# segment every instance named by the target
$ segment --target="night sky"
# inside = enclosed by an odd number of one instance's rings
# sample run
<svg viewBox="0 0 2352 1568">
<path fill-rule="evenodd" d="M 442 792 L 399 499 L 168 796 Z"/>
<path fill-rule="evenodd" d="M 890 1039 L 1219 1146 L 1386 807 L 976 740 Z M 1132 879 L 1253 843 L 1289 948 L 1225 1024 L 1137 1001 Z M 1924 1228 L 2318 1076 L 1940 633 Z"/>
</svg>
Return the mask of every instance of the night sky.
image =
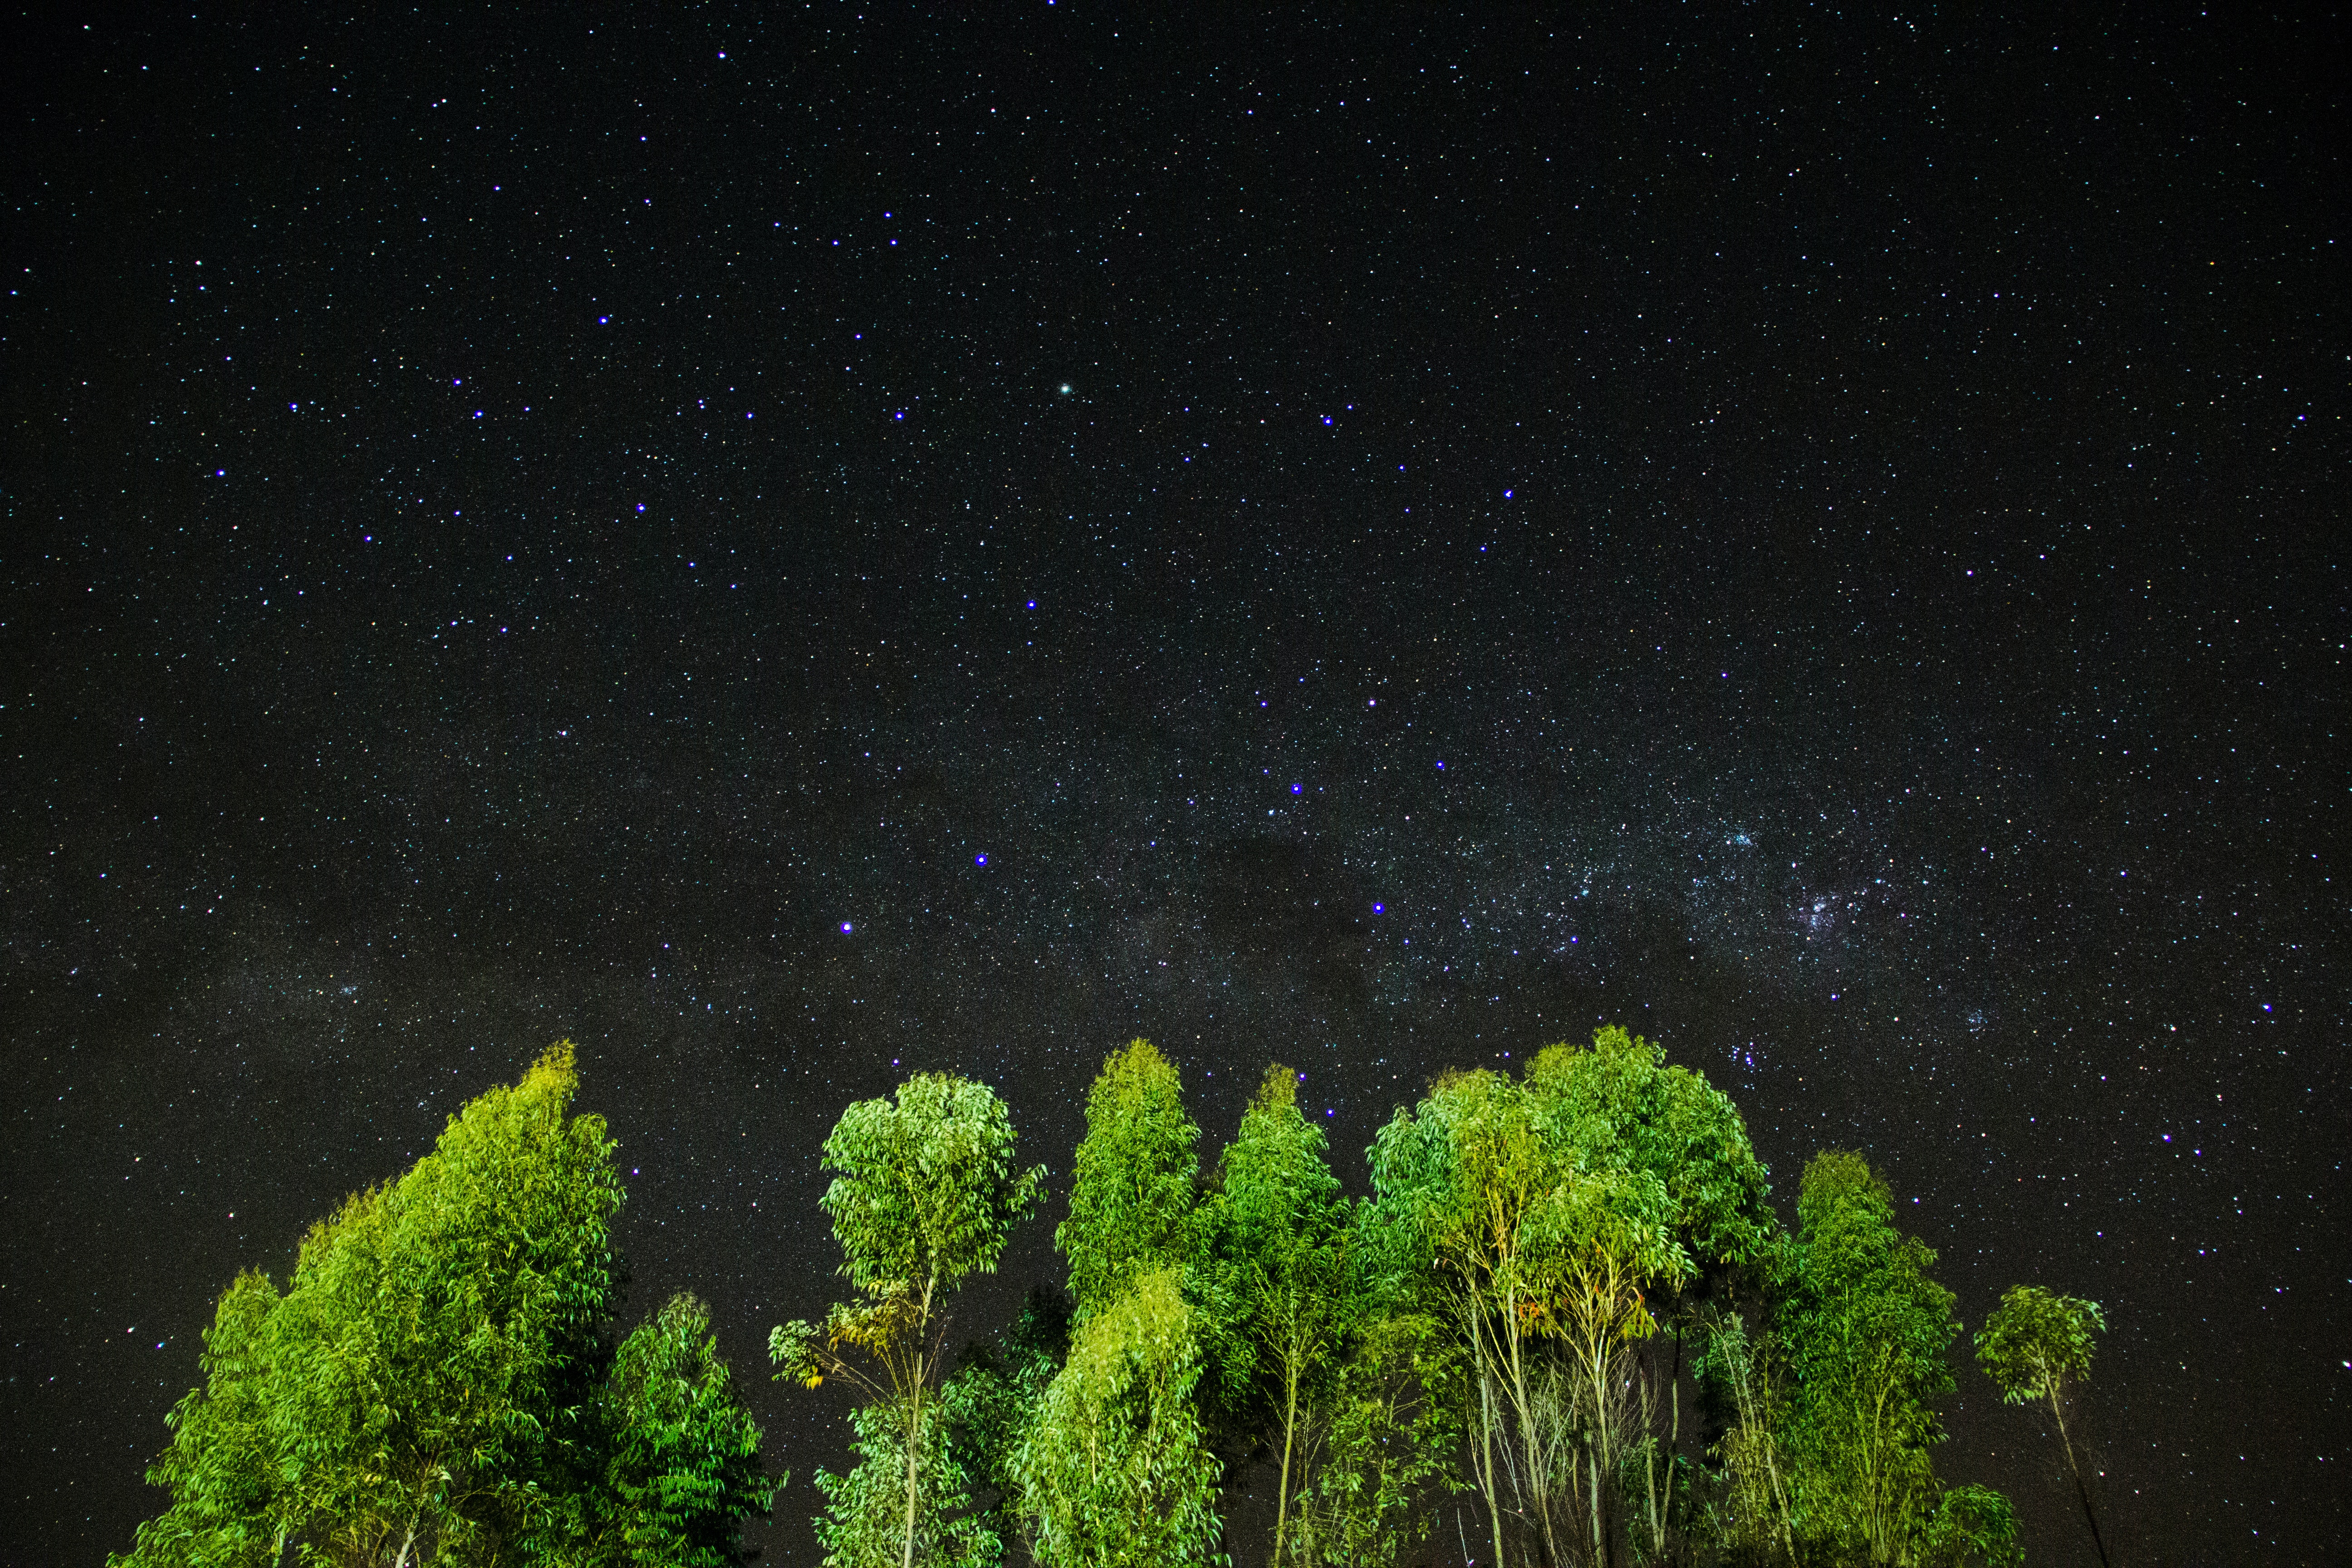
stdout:
<svg viewBox="0 0 2352 1568">
<path fill-rule="evenodd" d="M 1177 1059 L 1213 1153 L 1269 1059 L 1296 1065 L 1354 1191 L 1372 1131 L 1446 1065 L 1496 1064 L 1620 1020 L 1735 1096 L 1788 1209 L 1812 1152 L 1853 1146 L 1884 1169 L 1973 1330 L 2007 1285 L 2036 1281 L 2106 1305 L 2088 1418 L 2132 1562 L 2321 1561 L 2352 1549 L 2347 1458 L 2346 741 L 2345 425 L 2344 93 L 2319 26 L 2227 10 L 1862 18 L 1783 5 L 1660 7 L 1601 31 L 1549 7 L 1183 18 L 1034 0 L 965 26 L 903 7 L 176 12 L 9 24 L 0 559 L 1 1563 L 94 1563 L 163 1503 L 142 1482 L 221 1289 L 245 1266 L 284 1275 L 305 1224 L 425 1152 L 446 1115 L 568 1035 L 627 1173 L 631 1320 L 678 1288 L 706 1296 L 790 1489 L 756 1540 L 772 1562 L 812 1562 L 810 1469 L 845 1459 L 839 1404 L 767 1382 L 765 1331 L 835 1296 L 816 1148 L 843 1106 L 927 1068 L 988 1080 L 1061 1182 L 1104 1054 L 1142 1034 Z M 2009 1490 L 2037 1563 L 2078 1560 L 2084 1536 L 2043 1431 L 1961 1358 L 1942 1474 Z M 990 1331 L 1055 1264 L 1047 1214 L 961 1308 L 957 1338 Z"/>
</svg>

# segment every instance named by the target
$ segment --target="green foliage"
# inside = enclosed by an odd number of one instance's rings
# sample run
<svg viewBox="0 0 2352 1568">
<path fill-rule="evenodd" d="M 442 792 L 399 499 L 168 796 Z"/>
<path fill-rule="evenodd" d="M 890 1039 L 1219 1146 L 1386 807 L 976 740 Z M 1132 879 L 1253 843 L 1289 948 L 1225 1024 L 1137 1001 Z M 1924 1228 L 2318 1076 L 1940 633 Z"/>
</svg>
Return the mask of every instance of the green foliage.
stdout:
<svg viewBox="0 0 2352 1568">
<path fill-rule="evenodd" d="M 1783 1317 L 1792 1379 L 1787 1436 L 1797 1538 L 1809 1556 L 1824 1554 L 1879 1564 L 1927 1562 L 1930 1551 L 1964 1551 L 1993 1517 L 1980 1497 L 1947 1501 L 1932 1467 L 1931 1449 L 1944 1436 L 1932 1403 L 1954 1387 L 1946 1352 L 1958 1331 L 1950 1293 L 1932 1280 L 1933 1250 L 1895 1229 L 1888 1188 L 1860 1154 L 1829 1151 L 1809 1163 L 1801 1188 L 1794 1300 Z"/>
<path fill-rule="evenodd" d="M 1969 1485 L 1946 1489 L 1937 1500 L 1934 1512 L 1921 1532 L 1913 1561 L 1924 1568 L 1963 1568 L 1980 1563 L 1995 1568 L 2009 1568 L 2023 1562 L 2024 1554 L 2017 1541 L 2017 1526 L 2012 1508 L 2005 1495 L 1988 1488 Z"/>
<path fill-rule="evenodd" d="M 2061 1441 L 2063 1454 L 2102 1563 L 2107 1561 L 2086 1479 L 2067 1423 L 2065 1388 L 2070 1380 L 2087 1380 L 2096 1334 L 2105 1331 L 2104 1313 L 2097 1303 L 2051 1292 L 2038 1287 L 2018 1286 L 2009 1290 L 1975 1339 L 1979 1364 L 2012 1405 L 2040 1400 L 2047 1405 Z"/>
<path fill-rule="evenodd" d="M 1363 1568 L 1390 1568 L 1430 1534 L 1435 1516 L 1421 1505 L 1432 1489 L 1462 1489 L 1450 1466 L 1465 1436 L 1463 1352 L 1439 1321 L 1422 1313 L 1374 1319 L 1360 1328 L 1350 1354 L 1337 1371 L 1336 1385 L 1320 1426 L 1311 1481 L 1300 1497 L 1297 1531 L 1276 1562 Z"/>
<path fill-rule="evenodd" d="M 1087 1131 L 1074 1160 L 1068 1217 L 1056 1228 L 1055 1245 L 1068 1260 L 1069 1288 L 1080 1323 L 1119 1299 L 1139 1275 L 1190 1262 L 1194 1244 L 1193 1215 L 1197 1200 L 1199 1130 L 1182 1110 L 1181 1079 L 1173 1065 L 1146 1040 L 1137 1039 L 1108 1059 L 1087 1094 Z"/>
<path fill-rule="evenodd" d="M 829 1568 L 896 1568 L 907 1559 L 908 1441 L 910 1413 L 888 1401 L 875 1401 L 851 1412 L 852 1448 L 857 1462 L 845 1476 L 817 1470 L 814 1480 L 829 1505 L 814 1524 Z M 968 1477 L 940 1429 L 948 1412 L 942 1400 L 929 1400 L 917 1415 L 918 1490 L 924 1503 L 914 1515 L 913 1561 L 940 1568 L 960 1568 L 999 1561 L 981 1521 L 971 1518 Z"/>
<path fill-rule="evenodd" d="M 1003 1102 L 985 1085 L 950 1074 L 917 1074 L 898 1088 L 894 1101 L 877 1099 L 849 1106 L 824 1143 L 824 1166 L 839 1173 L 820 1201 L 844 1254 L 843 1272 L 863 1291 L 884 1297 L 902 1289 L 952 1288 L 972 1272 L 992 1272 L 1013 1227 L 1032 1213 L 1042 1194 L 1045 1168 L 1013 1169 L 1015 1136 Z"/>
<path fill-rule="evenodd" d="M 1013 1466 L 1024 1505 L 1030 1511 L 1037 1560 L 1050 1568 L 1160 1568 L 1224 1561 L 1218 1551 L 1217 1462 L 1206 1447 L 1193 1393 L 1202 1369 L 1193 1321 L 1175 1268 L 1164 1268 L 1135 1278 L 1127 1291 L 1078 1324 L 1066 1363 L 1049 1384 Z"/>
<path fill-rule="evenodd" d="M 604 1479 L 611 1499 L 604 1540 L 622 1549 L 609 1554 L 615 1563 L 640 1563 L 679 1568 L 730 1568 L 742 1561 L 738 1539 L 742 1520 L 765 1513 L 777 1486 L 763 1474 L 759 1458 L 760 1431 L 741 1404 L 709 1329 L 709 1310 L 692 1295 L 679 1294 L 627 1338 L 617 1352 L 606 1387 L 607 1458 Z"/>
<path fill-rule="evenodd" d="M 144 1568 L 198 1563 L 226 1568 L 258 1568 L 278 1562 L 282 1524 L 277 1512 L 268 1419 L 268 1320 L 281 1300 L 270 1280 L 255 1270 L 240 1274 L 220 1300 L 200 1361 L 206 1382 L 183 1398 L 166 1419 L 173 1433 L 172 1443 L 147 1473 L 148 1483 L 164 1489 L 173 1500 L 164 1514 L 138 1527 L 133 1552 L 109 1563 Z"/>
<path fill-rule="evenodd" d="M 1654 1179 L 1663 1186 L 1675 1247 L 1703 1268 L 1744 1265 L 1759 1258 L 1780 1228 L 1766 1202 L 1769 1185 L 1736 1107 L 1698 1071 L 1664 1066 L 1663 1049 L 1615 1025 L 1597 1030 L 1590 1049 L 1550 1046 L 1530 1062 L 1526 1079 L 1547 1138 L 1570 1162 L 1593 1171 L 1619 1171 Z"/>
<path fill-rule="evenodd" d="M 872 1100 L 849 1106 L 824 1144 L 824 1165 L 839 1173 L 822 1199 L 859 1300 L 833 1305 L 822 1331 L 798 1321 L 772 1331 L 770 1348 L 781 1377 L 814 1387 L 829 1375 L 845 1375 L 868 1392 L 870 1403 L 852 1419 L 860 1462 L 847 1477 L 817 1476 L 831 1510 L 818 1528 L 832 1562 L 844 1567 L 877 1563 L 884 1511 L 896 1513 L 887 1558 L 910 1568 L 916 1561 L 964 1560 L 975 1552 L 965 1477 L 943 1439 L 945 1416 L 933 1394 L 940 1365 L 936 1321 L 944 1297 L 973 1272 L 992 1271 L 1014 1226 L 1035 1208 L 1043 1189 L 1045 1168 L 1015 1169 L 1015 1133 L 1001 1100 L 983 1084 L 944 1074 L 918 1074 L 898 1088 L 894 1100 Z"/>
<path fill-rule="evenodd" d="M 1793 1559 L 1793 1544 L 1790 1465 L 1784 1443 L 1788 1409 L 1783 1358 L 1778 1337 L 1769 1330 L 1754 1334 L 1738 1313 L 1715 1306 L 1693 1317 L 1701 1347 L 1691 1370 L 1701 1388 L 1712 1395 L 1725 1415 L 1722 1432 L 1711 1453 L 1719 1465 L 1715 1493 L 1707 1504 L 1705 1532 L 1732 1563 L 1762 1563 Z"/>
<path fill-rule="evenodd" d="M 358 1195 L 310 1232 L 282 1297 L 259 1275 L 242 1276 L 224 1298 L 206 1340 L 205 1383 L 174 1410 L 173 1442 L 150 1476 L 173 1495 L 165 1514 L 143 1527 L 125 1564 L 278 1563 L 290 1547 L 303 1563 L 592 1558 L 632 1526 L 692 1542 L 725 1557 L 740 1518 L 765 1504 L 755 1459 L 757 1435 L 726 1393 L 724 1373 L 640 1346 L 618 1391 L 603 1385 L 607 1359 L 599 1337 L 615 1294 L 610 1224 L 624 1196 L 601 1118 L 566 1115 L 578 1084 L 568 1041 L 550 1049 L 514 1087 L 491 1089 L 450 1119 L 434 1151 L 397 1181 Z M 611 1479 L 638 1489 L 635 1498 L 603 1487 L 608 1446 L 619 1433 Z M 669 1320 L 671 1333 L 700 1331 L 690 1311 Z M 668 1388 L 671 1375 L 688 1375 L 691 1390 Z"/>
<path fill-rule="evenodd" d="M 1291 1500 L 1304 1473 L 1297 1466 L 1306 1428 L 1312 1424 L 1357 1303 L 1349 1268 L 1349 1211 L 1328 1163 L 1324 1131 L 1299 1113 L 1296 1101 L 1297 1074 L 1279 1064 L 1270 1067 L 1220 1165 L 1221 1187 L 1211 1208 L 1214 1267 L 1240 1344 L 1229 1359 L 1250 1373 L 1258 1420 L 1250 1424 L 1280 1454 L 1274 1553 L 1281 1557 Z"/>
<path fill-rule="evenodd" d="M 1057 1291 L 1033 1289 L 1023 1310 L 998 1347 L 973 1346 L 942 1391 L 948 1440 L 964 1474 L 985 1500 L 974 1520 L 973 1563 L 990 1568 L 1007 1560 L 1017 1542 L 1028 1546 L 1030 1516 L 1014 1464 L 1041 1405 L 1045 1391 L 1067 1357 L 1070 1327 L 1068 1307 Z"/>
<path fill-rule="evenodd" d="M 1975 1338 L 1979 1363 L 2000 1388 L 2005 1401 L 2012 1405 L 2055 1398 L 2067 1379 L 2087 1379 L 2096 1334 L 2105 1330 L 2105 1317 L 2098 1303 L 2050 1292 L 2037 1286 L 2011 1287 Z"/>
</svg>

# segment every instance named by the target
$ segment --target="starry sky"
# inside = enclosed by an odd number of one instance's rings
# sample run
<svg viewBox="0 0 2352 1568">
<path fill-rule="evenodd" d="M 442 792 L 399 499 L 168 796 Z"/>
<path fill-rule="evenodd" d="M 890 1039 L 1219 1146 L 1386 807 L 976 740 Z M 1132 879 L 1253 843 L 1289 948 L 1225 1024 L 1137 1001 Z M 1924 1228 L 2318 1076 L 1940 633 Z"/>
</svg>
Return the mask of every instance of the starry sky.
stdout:
<svg viewBox="0 0 2352 1568">
<path fill-rule="evenodd" d="M 2315 1561 L 2347 1550 L 2346 1268 L 2344 345 L 2342 87 L 2294 18 L 2178 10 L 1857 16 L 1796 5 L 1664 5 L 1588 24 L 1550 7 L 1251 12 L 1028 0 L 959 23 L 931 6 L 126 11 L 10 23 L 0 568 L 0 1272 L 5 1564 L 94 1562 L 161 1503 L 140 1480 L 235 1271 L 285 1268 L 306 1222 L 425 1152 L 446 1116 L 568 1035 L 626 1169 L 633 1313 L 683 1288 L 707 1297 L 792 1489 L 753 1538 L 774 1562 L 812 1562 L 810 1469 L 843 1462 L 840 1407 L 765 1381 L 764 1331 L 833 1298 L 816 1147 L 842 1106 L 924 1068 L 979 1076 L 1007 1098 L 1031 1155 L 1066 1173 L 1087 1083 L 1110 1047 L 1143 1034 L 1176 1058 L 1213 1150 L 1268 1059 L 1297 1066 L 1352 1188 L 1372 1131 L 1435 1074 L 1626 1022 L 1737 1098 L 1785 1205 L 1811 1152 L 1853 1146 L 1883 1168 L 1973 1329 L 2007 1285 L 2032 1280 L 2106 1304 L 2089 1421 L 2123 1551 L 2135 1562 Z M 1964 1363 L 1940 1469 L 2011 1491 L 2037 1562 L 2076 1555 L 2080 1530 L 2041 1428 Z M 989 1331 L 1054 1264 L 1048 1215 L 961 1306 L 959 1335 Z"/>
</svg>

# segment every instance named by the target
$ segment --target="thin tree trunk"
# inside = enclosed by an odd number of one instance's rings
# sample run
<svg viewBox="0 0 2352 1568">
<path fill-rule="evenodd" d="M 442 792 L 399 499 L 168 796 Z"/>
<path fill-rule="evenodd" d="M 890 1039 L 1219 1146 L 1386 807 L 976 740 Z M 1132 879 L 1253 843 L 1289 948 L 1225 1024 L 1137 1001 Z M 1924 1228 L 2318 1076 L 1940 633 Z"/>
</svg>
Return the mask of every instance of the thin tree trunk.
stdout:
<svg viewBox="0 0 2352 1568">
<path fill-rule="evenodd" d="M 1286 1531 L 1290 1468 L 1297 1416 L 1297 1369 L 1295 1356 L 1286 1370 L 1285 1441 L 1281 1465 L 1276 1528 L 1272 1562 L 1277 1568 L 1282 1562 L 1282 1552 Z"/>
<path fill-rule="evenodd" d="M 1683 1354 L 1683 1321 L 1678 1313 L 1675 1325 L 1675 1352 L 1670 1381 L 1670 1436 L 1668 1463 L 1668 1498 L 1664 1531 L 1665 1536 L 1671 1536 L 1675 1527 L 1676 1493 L 1674 1489 L 1675 1478 L 1678 1470 L 1679 1448 L 1679 1378 Z M 1664 1536 L 1659 1542 L 1663 1555 Z"/>
<path fill-rule="evenodd" d="M 920 1390 L 919 1384 L 910 1401 L 910 1412 L 906 1443 L 907 1456 L 907 1477 L 905 1526 L 902 1568 L 913 1568 L 919 1488 L 918 1450 L 920 1430 Z"/>
<path fill-rule="evenodd" d="M 1495 1481 L 1495 1462 L 1493 1453 L 1493 1435 L 1496 1421 L 1494 1410 L 1491 1375 L 1483 1366 L 1479 1371 L 1479 1389 L 1481 1439 L 1481 1479 L 1489 1511 L 1495 1554 L 1496 1568 L 1501 1568 L 1505 1561 L 1501 1513 Z"/>
<path fill-rule="evenodd" d="M 2069 1468 L 2103 1568 L 2109 1568 L 2109 1562 L 2096 1522 L 2091 1501 L 2064 1422 L 2055 1384 L 2050 1388 L 2050 1400 Z"/>
</svg>

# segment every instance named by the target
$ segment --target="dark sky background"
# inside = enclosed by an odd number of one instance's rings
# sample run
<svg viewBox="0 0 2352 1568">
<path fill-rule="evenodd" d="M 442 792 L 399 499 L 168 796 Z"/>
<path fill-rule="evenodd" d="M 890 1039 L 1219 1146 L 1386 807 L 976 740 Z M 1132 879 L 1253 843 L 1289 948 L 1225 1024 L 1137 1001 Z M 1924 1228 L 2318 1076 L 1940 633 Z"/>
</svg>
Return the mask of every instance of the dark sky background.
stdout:
<svg viewBox="0 0 2352 1568">
<path fill-rule="evenodd" d="M 446 1114 L 568 1035 L 627 1169 L 634 1314 L 683 1287 L 706 1296 L 791 1488 L 760 1541 L 772 1562 L 812 1562 L 810 1469 L 843 1459 L 839 1407 L 765 1381 L 764 1332 L 835 1292 L 814 1156 L 839 1109 L 921 1067 L 985 1078 L 1059 1177 L 1104 1053 L 1140 1033 L 1176 1057 L 1213 1151 L 1269 1058 L 1299 1067 L 1352 1186 L 1372 1130 L 1433 1076 L 1625 1021 L 1738 1099 L 1785 1205 L 1813 1151 L 1854 1146 L 1884 1168 L 1973 1330 L 2007 1285 L 2038 1281 L 2107 1306 L 2089 1417 L 2121 1553 L 2135 1563 L 2338 1560 L 2352 1545 L 2347 1481 L 2345 689 L 2343 94 L 2319 26 L 2239 9 L 1855 16 L 1784 5 L 1658 7 L 1591 26 L 1554 9 L 1263 16 L 1034 0 L 965 25 L 898 6 L 177 11 L 11 23 L 0 336 L 7 439 L 0 560 L 0 1563 L 94 1563 L 162 1503 L 140 1480 L 234 1272 L 286 1269 L 304 1225 L 425 1152 Z M 1941 1473 L 2009 1489 L 2039 1563 L 2085 1555 L 2042 1430 L 1962 1362 Z M 1048 1216 L 961 1310 L 977 1334 L 1055 1268 Z"/>
</svg>

